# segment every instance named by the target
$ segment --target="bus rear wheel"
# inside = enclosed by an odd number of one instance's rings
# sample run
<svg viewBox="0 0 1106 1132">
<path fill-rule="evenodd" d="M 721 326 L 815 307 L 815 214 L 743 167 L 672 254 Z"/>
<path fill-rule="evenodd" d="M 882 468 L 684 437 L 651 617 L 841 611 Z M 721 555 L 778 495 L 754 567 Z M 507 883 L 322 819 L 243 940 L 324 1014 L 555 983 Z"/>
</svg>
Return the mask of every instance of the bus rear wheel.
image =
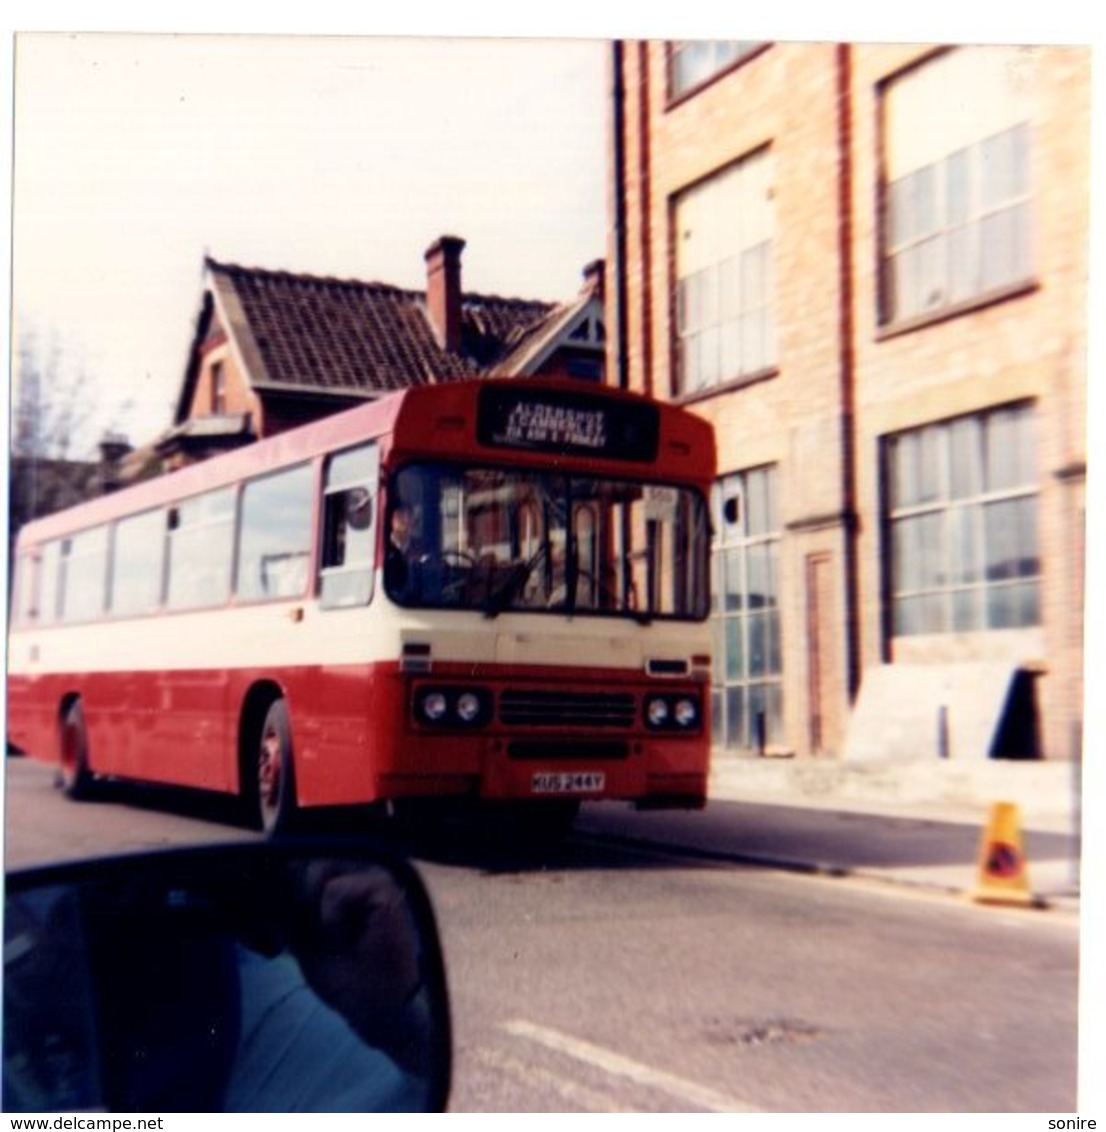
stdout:
<svg viewBox="0 0 1106 1132">
<path fill-rule="evenodd" d="M 89 767 L 89 746 L 81 702 L 77 699 L 67 710 L 62 721 L 60 740 L 60 754 L 57 781 L 59 787 L 68 798 L 75 800 L 86 800 L 93 795 L 94 777 Z"/>
<path fill-rule="evenodd" d="M 262 830 L 269 836 L 288 831 L 293 825 L 297 810 L 291 732 L 287 707 L 284 699 L 278 699 L 271 704 L 266 714 L 259 736 L 255 769 L 255 783 L 258 822 Z"/>
</svg>

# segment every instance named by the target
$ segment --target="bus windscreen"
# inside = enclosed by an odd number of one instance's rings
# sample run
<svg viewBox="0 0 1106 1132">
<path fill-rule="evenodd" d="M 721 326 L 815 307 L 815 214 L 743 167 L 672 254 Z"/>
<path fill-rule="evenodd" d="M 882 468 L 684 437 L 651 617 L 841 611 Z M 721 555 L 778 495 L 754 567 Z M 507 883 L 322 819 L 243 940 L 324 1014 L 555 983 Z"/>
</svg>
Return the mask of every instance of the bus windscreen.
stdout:
<svg viewBox="0 0 1106 1132">
<path fill-rule="evenodd" d="M 686 487 L 542 471 L 418 463 L 402 467 L 392 481 L 389 510 L 390 541 L 385 567 L 385 585 L 391 599 L 404 606 L 480 610 L 489 615 L 510 611 L 700 620 L 708 615 L 709 520 L 702 494 Z"/>
</svg>

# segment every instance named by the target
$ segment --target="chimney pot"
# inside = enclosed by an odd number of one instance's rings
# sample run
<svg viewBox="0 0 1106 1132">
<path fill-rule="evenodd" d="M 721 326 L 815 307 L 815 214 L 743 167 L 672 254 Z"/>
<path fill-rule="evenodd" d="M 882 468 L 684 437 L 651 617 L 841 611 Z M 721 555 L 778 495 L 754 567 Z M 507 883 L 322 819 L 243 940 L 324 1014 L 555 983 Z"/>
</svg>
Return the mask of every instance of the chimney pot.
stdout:
<svg viewBox="0 0 1106 1132">
<path fill-rule="evenodd" d="M 121 467 L 123 459 L 134 450 L 126 437 L 110 432 L 104 435 L 99 444 L 101 456 L 100 471 L 102 493 L 107 494 L 117 490 L 121 485 Z"/>
<path fill-rule="evenodd" d="M 604 297 L 605 259 L 599 258 L 588 263 L 583 270 L 583 283 L 582 291 L 594 293 L 601 301 Z"/>
</svg>

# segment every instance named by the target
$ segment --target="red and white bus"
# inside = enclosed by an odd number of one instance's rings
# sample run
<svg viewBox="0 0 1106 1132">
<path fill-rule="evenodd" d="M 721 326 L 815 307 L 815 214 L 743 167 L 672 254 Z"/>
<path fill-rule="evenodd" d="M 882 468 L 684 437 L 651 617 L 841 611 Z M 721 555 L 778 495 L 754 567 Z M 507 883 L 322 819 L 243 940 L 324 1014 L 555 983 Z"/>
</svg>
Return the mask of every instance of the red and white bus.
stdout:
<svg viewBox="0 0 1106 1132">
<path fill-rule="evenodd" d="M 530 801 L 538 816 L 571 815 L 583 799 L 628 799 L 644 805 L 698 807 L 705 801 L 709 758 L 709 490 L 715 467 L 713 432 L 691 413 L 616 390 L 532 379 L 503 379 L 413 388 L 30 523 L 18 538 L 9 646 L 8 735 L 15 748 L 57 764 L 66 793 L 81 798 L 103 777 L 174 784 L 239 794 L 263 829 L 287 828 L 300 810 L 424 797 Z"/>
</svg>

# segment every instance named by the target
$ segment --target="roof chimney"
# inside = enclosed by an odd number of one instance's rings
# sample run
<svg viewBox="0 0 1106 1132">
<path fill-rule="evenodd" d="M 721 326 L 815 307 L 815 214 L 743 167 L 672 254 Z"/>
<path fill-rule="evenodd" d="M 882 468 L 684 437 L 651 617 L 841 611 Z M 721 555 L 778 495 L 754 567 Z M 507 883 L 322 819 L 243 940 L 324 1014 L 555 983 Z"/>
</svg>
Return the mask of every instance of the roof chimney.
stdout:
<svg viewBox="0 0 1106 1132">
<path fill-rule="evenodd" d="M 101 490 L 104 495 L 116 490 L 122 486 L 122 462 L 134 449 L 125 437 L 115 433 L 109 432 L 104 435 L 99 444 L 101 458 L 100 462 Z"/>
<path fill-rule="evenodd" d="M 605 271 L 605 261 L 601 258 L 588 263 L 583 270 L 583 285 L 580 291 L 593 293 L 602 301 L 604 297 Z"/>
<path fill-rule="evenodd" d="M 425 253 L 427 268 L 427 305 L 432 327 L 439 345 L 443 350 L 454 352 L 460 349 L 462 320 L 461 271 L 460 255 L 465 245 L 465 240 L 451 236 L 442 236 Z"/>
</svg>

